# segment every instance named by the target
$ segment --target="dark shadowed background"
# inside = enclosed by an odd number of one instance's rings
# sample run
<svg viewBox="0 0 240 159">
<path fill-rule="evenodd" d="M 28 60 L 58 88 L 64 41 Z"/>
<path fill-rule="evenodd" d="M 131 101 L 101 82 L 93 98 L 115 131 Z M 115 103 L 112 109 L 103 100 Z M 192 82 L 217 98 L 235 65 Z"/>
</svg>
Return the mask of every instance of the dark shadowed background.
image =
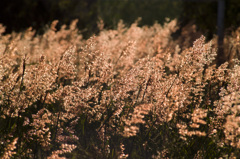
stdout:
<svg viewBox="0 0 240 159">
<path fill-rule="evenodd" d="M 17 32 L 22 31 L 31 26 L 41 34 L 52 21 L 57 19 L 59 22 L 58 27 L 64 24 L 69 24 L 74 19 L 79 19 L 78 27 L 82 32 L 85 37 L 88 37 L 94 33 L 98 33 L 97 22 L 99 18 L 103 19 L 106 28 L 115 28 L 121 18 L 127 25 L 129 25 L 134 22 L 138 17 L 143 17 L 139 25 L 151 25 L 156 21 L 163 23 L 166 17 L 172 19 L 177 18 L 181 26 L 183 26 L 191 22 L 197 24 L 197 29 L 200 30 L 209 38 L 216 33 L 217 13 L 217 1 L 193 0 L 16 0 L 0 0 L 0 23 L 4 24 L 7 28 L 6 32 L 9 33 L 13 31 Z M 240 5 L 239 0 L 226 0 L 225 19 L 225 28 L 229 28 L 233 29 L 239 26 L 240 22 Z"/>
</svg>

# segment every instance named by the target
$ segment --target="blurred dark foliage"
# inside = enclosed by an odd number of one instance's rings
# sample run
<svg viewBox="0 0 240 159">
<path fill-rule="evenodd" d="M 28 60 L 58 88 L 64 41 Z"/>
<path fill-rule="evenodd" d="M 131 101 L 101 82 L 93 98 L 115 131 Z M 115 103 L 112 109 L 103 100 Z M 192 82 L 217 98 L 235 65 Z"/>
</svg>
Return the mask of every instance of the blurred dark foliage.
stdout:
<svg viewBox="0 0 240 159">
<path fill-rule="evenodd" d="M 138 17 L 141 17 L 142 19 L 139 23 L 140 26 L 145 25 L 151 25 L 156 22 L 161 23 L 165 22 L 166 18 L 172 19 L 176 18 L 180 18 L 181 14 L 183 10 L 182 6 L 182 2 L 178 0 L 144 0 L 99 0 L 98 3 L 98 10 L 99 8 L 98 16 L 100 16 L 108 27 L 116 27 L 120 19 L 124 19 L 122 20 L 128 25 L 132 24 Z"/>
<path fill-rule="evenodd" d="M 87 37 L 94 33 L 98 33 L 97 22 L 99 18 L 103 19 L 106 28 L 110 29 L 116 27 L 121 18 L 128 25 L 134 22 L 138 17 L 143 17 L 139 25 L 151 25 L 156 21 L 163 23 L 166 17 L 171 19 L 178 18 L 181 26 L 183 26 L 190 22 L 194 22 L 203 33 L 210 39 L 212 34 L 216 33 L 217 5 L 217 1 L 208 2 L 200 0 L 196 1 L 180 0 L 16 0 L 0 0 L 0 23 L 3 23 L 7 28 L 6 33 L 9 33 L 13 31 L 19 32 L 31 26 L 40 34 L 44 32 L 46 25 L 48 25 L 54 20 L 59 20 L 58 28 L 64 24 L 69 24 L 74 19 L 79 19 L 78 27 L 82 32 L 85 37 Z M 235 29 L 240 23 L 240 5 L 239 0 L 226 0 L 225 23 L 225 27 Z"/>
<path fill-rule="evenodd" d="M 18 1 L 12 0 L 0 0 L 0 22 L 7 26 L 6 33 L 9 33 L 13 31 L 19 32 L 24 30 L 30 26 L 37 30 L 39 34 L 43 33 L 46 28 L 46 25 L 50 25 L 53 20 L 59 20 L 57 28 L 64 24 L 70 24 L 71 21 L 75 19 L 79 19 L 78 27 L 82 30 L 88 27 L 88 32 L 93 32 L 96 27 L 97 15 L 96 4 L 97 0 L 16 0 Z"/>
<path fill-rule="evenodd" d="M 183 4 L 183 8 L 184 8 L 182 13 L 180 22 L 182 27 L 190 22 L 194 23 L 198 26 L 198 30 L 202 31 L 207 37 L 207 39 L 211 39 L 213 35 L 217 33 L 217 13 L 218 5 L 217 0 L 215 1 L 210 1 L 196 0 L 193 2 L 185 0 Z M 234 30 L 238 27 L 240 26 L 240 5 L 239 0 L 225 0 L 225 11 L 224 26 L 226 30 L 224 31 L 227 33 L 230 31 Z"/>
</svg>

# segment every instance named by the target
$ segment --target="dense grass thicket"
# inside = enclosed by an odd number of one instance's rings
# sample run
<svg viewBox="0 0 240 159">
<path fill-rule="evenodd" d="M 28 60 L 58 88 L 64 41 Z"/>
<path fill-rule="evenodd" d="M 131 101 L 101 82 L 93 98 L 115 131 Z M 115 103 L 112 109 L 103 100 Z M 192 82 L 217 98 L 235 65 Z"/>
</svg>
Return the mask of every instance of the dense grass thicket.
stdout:
<svg viewBox="0 0 240 159">
<path fill-rule="evenodd" d="M 240 29 L 225 38 L 226 44 L 225 49 L 227 62 L 218 67 L 214 64 L 217 50 L 215 38 L 208 42 L 201 36 L 192 43 L 191 39 L 196 33 L 193 26 L 183 30 L 180 37 L 173 39 L 172 35 L 177 29 L 177 22 L 174 20 L 166 23 L 162 26 L 156 23 L 152 26 L 138 27 L 137 22 L 126 28 L 120 21 L 116 30 L 104 30 L 103 21 L 98 23 L 100 33 L 88 39 L 84 40 L 76 27 L 77 21 L 73 21 L 70 26 L 62 26 L 58 32 L 55 28 L 57 21 L 53 22 L 51 26 L 43 35 L 36 35 L 34 30 L 30 28 L 24 32 L 3 35 L 5 27 L 0 25 L 0 158 L 122 158 L 231 158 L 240 157 L 240 64 L 238 60 L 240 39 Z"/>
</svg>

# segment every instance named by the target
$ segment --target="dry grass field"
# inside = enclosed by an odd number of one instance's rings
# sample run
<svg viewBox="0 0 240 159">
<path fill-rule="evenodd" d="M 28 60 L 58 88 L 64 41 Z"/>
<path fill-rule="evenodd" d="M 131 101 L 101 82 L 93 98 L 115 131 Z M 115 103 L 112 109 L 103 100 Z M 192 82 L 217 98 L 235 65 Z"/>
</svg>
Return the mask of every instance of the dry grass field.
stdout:
<svg viewBox="0 0 240 159">
<path fill-rule="evenodd" d="M 206 42 L 204 35 L 191 42 L 194 25 L 180 34 L 181 43 L 171 36 L 178 28 L 176 19 L 161 25 L 156 23 L 152 26 L 138 27 L 137 22 L 127 27 L 120 21 L 116 30 L 105 30 L 101 21 L 97 24 L 101 32 L 86 40 L 82 36 L 76 27 L 77 19 L 69 26 L 62 26 L 60 30 L 55 30 L 56 20 L 43 35 L 36 35 L 32 28 L 20 33 L 4 34 L 5 27 L 0 25 L 0 158 L 120 158 L 227 158 L 240 157 L 240 64 L 238 60 L 240 31 L 238 30 L 225 38 L 226 63 L 216 68 L 215 59 L 217 52 L 216 38 Z"/>
</svg>

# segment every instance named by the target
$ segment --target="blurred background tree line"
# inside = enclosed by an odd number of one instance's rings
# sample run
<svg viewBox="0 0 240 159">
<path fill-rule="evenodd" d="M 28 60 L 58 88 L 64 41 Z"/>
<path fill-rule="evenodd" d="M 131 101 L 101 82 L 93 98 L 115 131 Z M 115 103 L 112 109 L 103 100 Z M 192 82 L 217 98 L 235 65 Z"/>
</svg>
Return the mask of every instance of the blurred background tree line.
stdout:
<svg viewBox="0 0 240 159">
<path fill-rule="evenodd" d="M 4 24 L 7 28 L 5 33 L 9 33 L 13 31 L 17 32 L 22 31 L 31 26 L 36 29 L 39 34 L 43 33 L 47 26 L 54 20 L 59 20 L 58 28 L 63 24 L 69 24 L 74 19 L 79 19 L 78 26 L 82 33 L 86 38 L 93 34 L 98 32 L 97 22 L 100 18 L 104 21 L 105 27 L 108 29 L 115 28 L 121 18 L 127 26 L 135 21 L 138 17 L 142 18 L 139 25 L 151 25 L 155 22 L 164 23 L 167 16 L 170 19 L 178 19 L 180 26 L 183 26 L 191 22 L 196 24 L 198 30 L 200 31 L 209 38 L 216 33 L 217 13 L 217 1 L 208 1 L 196 0 L 192 1 L 186 0 L 16 0 L 0 0 L 0 23 Z M 234 29 L 240 25 L 240 5 L 239 0 L 226 0 L 225 21 L 225 28 L 229 28 Z"/>
</svg>

